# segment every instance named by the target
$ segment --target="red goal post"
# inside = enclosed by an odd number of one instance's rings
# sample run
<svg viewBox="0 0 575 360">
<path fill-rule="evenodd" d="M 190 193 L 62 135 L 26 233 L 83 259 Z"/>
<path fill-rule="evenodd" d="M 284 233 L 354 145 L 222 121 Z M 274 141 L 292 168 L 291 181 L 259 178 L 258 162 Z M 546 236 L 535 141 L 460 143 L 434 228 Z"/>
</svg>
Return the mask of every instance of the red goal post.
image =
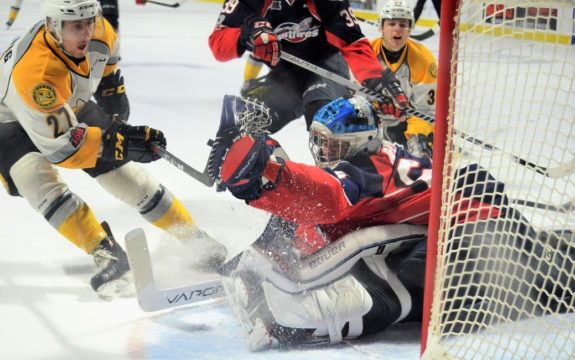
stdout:
<svg viewBox="0 0 575 360">
<path fill-rule="evenodd" d="M 575 353 L 575 248 L 575 76 L 575 2 L 570 0 L 444 0 L 442 4 L 432 190 L 422 337 L 422 356 L 427 359 L 492 358 L 568 358 Z M 454 235 L 454 209 L 462 207 L 452 187 L 461 180 L 457 169 L 471 163 L 478 164 L 506 186 L 503 194 L 510 199 L 510 208 L 522 215 L 517 228 L 486 230 L 480 228 L 468 235 L 498 240 L 482 244 L 472 244 L 474 248 L 461 249 L 460 244 L 468 239 Z M 458 312 L 457 305 L 488 304 L 472 315 L 469 311 Z M 468 259 L 471 253 L 481 253 L 480 260 Z M 472 285 L 457 282 L 462 278 L 473 279 Z M 525 226 L 533 226 L 534 233 L 522 233 Z M 469 191 L 486 184 L 479 179 Z"/>
</svg>

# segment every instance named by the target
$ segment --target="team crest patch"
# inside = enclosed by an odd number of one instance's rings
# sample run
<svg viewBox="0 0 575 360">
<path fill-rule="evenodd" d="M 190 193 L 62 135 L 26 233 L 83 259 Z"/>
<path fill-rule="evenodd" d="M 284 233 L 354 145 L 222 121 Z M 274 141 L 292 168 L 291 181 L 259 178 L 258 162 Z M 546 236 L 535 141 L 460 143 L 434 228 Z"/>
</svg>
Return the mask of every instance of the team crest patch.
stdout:
<svg viewBox="0 0 575 360">
<path fill-rule="evenodd" d="M 437 69 L 437 65 L 434 61 L 429 67 L 429 71 L 430 75 L 434 78 L 437 78 L 438 68 Z"/>
<path fill-rule="evenodd" d="M 36 104 L 43 108 L 47 108 L 51 106 L 55 103 L 56 99 L 56 93 L 54 89 L 51 85 L 43 83 L 44 84 L 39 84 L 33 89 L 32 94 L 33 99 Z"/>
</svg>

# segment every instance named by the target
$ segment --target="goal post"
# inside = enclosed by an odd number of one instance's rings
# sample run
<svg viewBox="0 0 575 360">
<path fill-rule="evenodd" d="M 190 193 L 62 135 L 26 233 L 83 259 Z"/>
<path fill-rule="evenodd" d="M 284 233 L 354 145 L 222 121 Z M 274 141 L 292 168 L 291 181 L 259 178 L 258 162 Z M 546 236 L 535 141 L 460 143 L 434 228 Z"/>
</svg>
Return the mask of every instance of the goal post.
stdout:
<svg viewBox="0 0 575 360">
<path fill-rule="evenodd" d="M 575 0 L 444 0 L 442 4 L 433 170 L 433 185 L 430 216 L 422 340 L 422 357 L 426 359 L 549 358 L 572 358 L 575 353 L 575 149 Z M 478 203 L 489 202 L 488 197 L 506 198 L 510 203 L 502 210 L 513 219 L 495 226 L 474 222 L 474 214 L 454 190 L 465 178 L 465 192 L 484 195 L 477 198 Z M 488 171 L 492 178 L 457 170 L 476 163 L 478 169 Z M 491 192 L 485 191 L 494 181 L 504 184 Z M 462 228 L 461 221 L 474 224 Z"/>
</svg>

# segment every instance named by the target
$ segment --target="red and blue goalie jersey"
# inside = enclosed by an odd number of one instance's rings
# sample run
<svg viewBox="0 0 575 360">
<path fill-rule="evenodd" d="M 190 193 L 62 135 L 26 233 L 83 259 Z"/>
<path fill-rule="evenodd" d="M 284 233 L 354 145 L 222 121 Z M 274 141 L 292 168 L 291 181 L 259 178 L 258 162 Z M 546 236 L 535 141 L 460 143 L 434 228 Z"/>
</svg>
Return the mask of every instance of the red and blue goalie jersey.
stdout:
<svg viewBox="0 0 575 360">
<path fill-rule="evenodd" d="M 358 229 L 378 225 L 404 223 L 426 225 L 428 221 L 430 200 L 431 164 L 430 160 L 414 157 L 401 148 L 385 141 L 380 150 L 376 154 L 357 156 L 348 161 L 342 161 L 332 169 L 323 169 L 316 166 L 286 161 L 276 187 L 271 190 L 264 190 L 260 198 L 250 202 L 251 206 L 264 210 L 296 224 L 296 245 L 304 256 L 311 254 L 344 235 Z M 455 185 L 459 192 L 460 201 L 458 207 L 460 217 L 452 220 L 459 222 L 498 217 L 506 199 L 503 195 L 503 184 L 496 181 L 484 170 L 474 164 L 459 170 L 459 182 Z M 484 184 L 479 186 L 464 186 L 477 183 Z"/>
</svg>

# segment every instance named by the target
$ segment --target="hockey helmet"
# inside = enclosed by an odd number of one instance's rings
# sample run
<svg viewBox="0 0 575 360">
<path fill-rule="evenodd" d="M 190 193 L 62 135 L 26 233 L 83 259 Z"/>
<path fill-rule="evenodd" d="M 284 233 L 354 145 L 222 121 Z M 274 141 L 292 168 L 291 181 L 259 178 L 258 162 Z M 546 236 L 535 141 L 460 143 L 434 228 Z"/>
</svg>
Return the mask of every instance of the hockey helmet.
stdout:
<svg viewBox="0 0 575 360">
<path fill-rule="evenodd" d="M 62 45 L 62 37 L 63 21 L 74 21 L 94 18 L 96 20 L 101 19 L 102 12 L 99 2 L 96 0 L 44 0 L 43 13 L 45 18 L 46 28 L 60 46 Z"/>
<path fill-rule="evenodd" d="M 384 26 L 383 25 L 384 20 L 399 19 L 406 19 L 410 21 L 411 30 L 415 27 L 415 20 L 413 10 L 405 0 L 388 0 L 384 5 L 380 13 L 380 26 Z"/>
<path fill-rule="evenodd" d="M 379 126 L 379 120 L 375 114 L 371 104 L 364 97 L 353 97 L 349 99 L 339 98 L 330 102 L 318 110 L 310 127 L 309 147 L 317 165 L 322 166 L 333 166 L 342 160 L 347 160 L 360 153 L 371 154 L 378 150 L 381 145 L 381 134 Z"/>
</svg>

